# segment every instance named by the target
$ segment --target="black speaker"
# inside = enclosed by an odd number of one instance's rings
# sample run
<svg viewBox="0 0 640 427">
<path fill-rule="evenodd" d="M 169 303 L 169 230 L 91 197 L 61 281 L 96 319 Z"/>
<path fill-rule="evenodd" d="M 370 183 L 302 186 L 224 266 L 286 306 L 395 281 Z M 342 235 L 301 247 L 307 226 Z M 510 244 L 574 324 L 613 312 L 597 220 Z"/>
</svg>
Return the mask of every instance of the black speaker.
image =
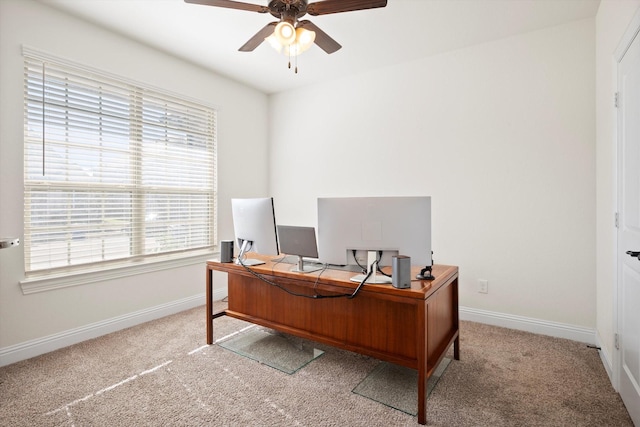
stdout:
<svg viewBox="0 0 640 427">
<path fill-rule="evenodd" d="M 233 261 L 234 248 L 234 244 L 233 240 L 224 240 L 220 242 L 220 261 L 224 263 L 229 263 Z"/>
<path fill-rule="evenodd" d="M 411 287 L 411 258 L 407 256 L 399 255 L 392 257 L 392 286 L 396 288 L 405 289 Z"/>
</svg>

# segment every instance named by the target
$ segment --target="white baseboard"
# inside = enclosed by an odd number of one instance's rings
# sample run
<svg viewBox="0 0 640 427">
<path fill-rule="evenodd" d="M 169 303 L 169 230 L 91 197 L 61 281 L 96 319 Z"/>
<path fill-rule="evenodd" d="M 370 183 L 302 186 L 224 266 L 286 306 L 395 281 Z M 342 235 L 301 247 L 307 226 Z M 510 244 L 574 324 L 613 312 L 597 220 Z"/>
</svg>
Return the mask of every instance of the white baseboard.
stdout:
<svg viewBox="0 0 640 427">
<path fill-rule="evenodd" d="M 460 319 L 518 330 L 577 341 L 592 345 L 596 345 L 596 336 L 595 329 L 588 328 L 520 316 L 489 311 L 459 306 Z"/>
<path fill-rule="evenodd" d="M 197 295 L 92 324 L 0 349 L 0 367 L 43 354 L 90 339 L 199 306 L 204 305 L 205 301 L 204 293 Z M 565 324 L 465 307 L 460 306 L 460 320 L 466 320 L 556 337 L 569 339 L 594 345 L 596 344 L 596 334 L 594 329 Z M 611 379 L 611 364 L 607 357 L 600 351 L 605 367 Z M 221 299 L 226 296 L 226 288 L 214 293 L 214 300 Z"/>
<path fill-rule="evenodd" d="M 71 345 L 146 322 L 200 306 L 205 305 L 205 294 L 199 294 L 193 296 L 152 307 L 102 321 L 21 343 L 0 349 L 0 366 L 4 366 L 56 350 Z M 222 289 L 214 293 L 214 301 L 226 297 L 226 289 Z"/>
<path fill-rule="evenodd" d="M 596 344 L 600 349 L 599 354 L 604 367 L 614 389 L 618 392 L 618 386 L 613 371 L 613 361 L 611 357 L 611 354 L 607 352 L 606 348 L 602 344 L 602 340 L 598 332 L 596 330 Z"/>
</svg>

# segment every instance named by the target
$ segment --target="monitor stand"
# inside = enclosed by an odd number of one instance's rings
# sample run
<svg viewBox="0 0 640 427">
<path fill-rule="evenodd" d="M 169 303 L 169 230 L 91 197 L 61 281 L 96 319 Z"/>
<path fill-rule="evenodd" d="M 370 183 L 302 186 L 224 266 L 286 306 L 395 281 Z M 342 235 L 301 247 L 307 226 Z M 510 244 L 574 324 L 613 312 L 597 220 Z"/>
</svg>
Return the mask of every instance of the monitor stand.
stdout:
<svg viewBox="0 0 640 427">
<path fill-rule="evenodd" d="M 248 240 L 243 240 L 238 256 L 235 261 L 235 264 L 246 266 L 253 266 L 258 265 L 265 264 L 265 262 L 257 259 L 243 259 L 246 255 L 247 250 L 252 246 L 252 242 Z"/>
<path fill-rule="evenodd" d="M 386 276 L 376 275 L 374 271 L 367 281 L 364 283 L 373 284 L 388 284 L 392 283 L 392 279 Z M 360 283 L 367 275 L 361 274 L 362 275 L 357 275 L 350 278 L 351 281 Z"/>
<path fill-rule="evenodd" d="M 265 264 L 265 262 L 257 259 L 245 259 L 241 261 L 239 257 L 238 257 L 235 262 L 236 264 L 246 266 L 253 266 Z"/>
<path fill-rule="evenodd" d="M 374 284 L 388 284 L 392 283 L 392 278 L 382 275 L 376 275 L 377 267 L 377 251 L 368 251 L 368 261 L 367 263 L 370 274 L 369 278 L 367 279 L 365 283 Z M 367 275 L 361 274 L 350 278 L 351 281 L 361 283 L 362 283 Z"/>
<path fill-rule="evenodd" d="M 306 273 L 318 271 L 322 269 L 322 267 L 308 265 L 304 265 L 304 261 L 302 256 L 298 256 L 297 266 L 292 269 L 291 271 L 293 272 Z"/>
</svg>

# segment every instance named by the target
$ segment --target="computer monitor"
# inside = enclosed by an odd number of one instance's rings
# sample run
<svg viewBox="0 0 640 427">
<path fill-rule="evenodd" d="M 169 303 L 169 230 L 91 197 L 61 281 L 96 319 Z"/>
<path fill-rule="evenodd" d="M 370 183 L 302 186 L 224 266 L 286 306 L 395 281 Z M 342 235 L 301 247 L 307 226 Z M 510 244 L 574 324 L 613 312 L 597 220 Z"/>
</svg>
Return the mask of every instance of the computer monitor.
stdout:
<svg viewBox="0 0 640 427">
<path fill-rule="evenodd" d="M 278 245 L 275 218 L 275 214 L 273 198 L 249 198 L 247 199 L 232 199 L 232 216 L 234 227 L 234 232 L 238 243 L 239 251 L 236 261 L 237 264 L 242 264 L 247 266 L 263 264 L 264 262 L 260 260 L 246 258 L 246 253 L 250 251 L 265 255 L 278 255 Z"/>
<path fill-rule="evenodd" d="M 431 237 L 431 198 L 427 196 L 419 197 L 364 197 L 318 198 L 318 238 L 320 262 L 337 265 L 355 265 L 369 268 L 374 256 L 380 266 L 392 266 L 392 257 L 399 255 L 410 256 L 412 265 L 421 265 L 430 271 L 432 266 Z M 386 276 L 371 274 L 376 277 L 366 281 L 373 283 L 388 283 L 392 280 Z M 361 281 L 365 276 L 360 275 L 351 279 L 355 281 Z"/>
<path fill-rule="evenodd" d="M 317 271 L 322 267 L 311 265 L 304 265 L 304 257 L 313 258 L 318 259 L 318 254 L 315 227 L 299 226 L 277 225 L 278 234 L 280 246 L 280 252 L 289 255 L 294 255 L 298 257 L 297 265 L 292 271 L 305 273 Z"/>
</svg>

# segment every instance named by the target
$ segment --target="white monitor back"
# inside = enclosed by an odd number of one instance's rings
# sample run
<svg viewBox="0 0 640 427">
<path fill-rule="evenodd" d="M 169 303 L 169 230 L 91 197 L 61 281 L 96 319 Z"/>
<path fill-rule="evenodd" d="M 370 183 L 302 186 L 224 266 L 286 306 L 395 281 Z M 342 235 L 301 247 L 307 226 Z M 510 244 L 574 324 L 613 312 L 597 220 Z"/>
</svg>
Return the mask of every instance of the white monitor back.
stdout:
<svg viewBox="0 0 640 427">
<path fill-rule="evenodd" d="M 274 204 L 272 198 L 250 198 L 248 199 L 232 199 L 232 216 L 235 236 L 238 242 L 239 247 L 244 239 L 253 242 L 250 251 L 265 255 L 278 255 L 278 246 L 275 221 Z"/>
<path fill-rule="evenodd" d="M 318 198 L 318 240 L 319 260 L 324 263 L 339 265 L 352 265 L 357 263 L 352 254 L 352 250 L 357 250 L 357 258 L 367 261 L 366 251 L 384 251 L 379 265 L 391 265 L 393 255 L 403 255 L 411 257 L 411 265 L 432 266 L 431 237 L 431 199 L 428 195 L 421 197 L 368 197 Z"/>
</svg>

